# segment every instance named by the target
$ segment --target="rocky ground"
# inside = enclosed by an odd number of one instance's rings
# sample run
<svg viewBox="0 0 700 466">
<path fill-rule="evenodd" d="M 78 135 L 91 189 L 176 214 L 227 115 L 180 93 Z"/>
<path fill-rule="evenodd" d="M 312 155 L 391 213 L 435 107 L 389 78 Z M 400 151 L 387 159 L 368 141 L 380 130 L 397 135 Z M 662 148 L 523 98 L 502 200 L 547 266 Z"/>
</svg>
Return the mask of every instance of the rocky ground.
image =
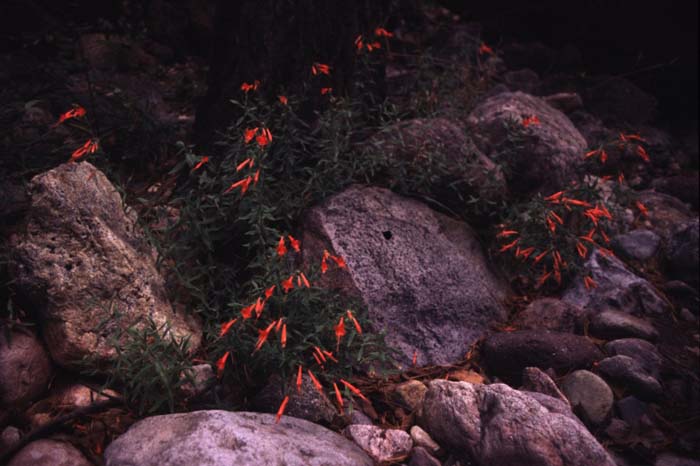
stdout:
<svg viewBox="0 0 700 466">
<path fill-rule="evenodd" d="M 115 357 L 106 341 L 115 326 L 127 326 L 145 313 L 158 323 L 169 322 L 175 340 L 188 338 L 195 353 L 203 337 L 201 324 L 169 302 L 167 286 L 133 208 L 123 209 L 120 195 L 104 173 L 89 162 L 65 164 L 63 155 L 45 156 L 72 144 L 68 132 L 47 131 L 70 102 L 93 99 L 104 112 L 105 145 L 143 173 L 127 185 L 137 196 L 158 180 L 157 173 L 173 161 L 164 141 L 186 139 L 193 119 L 191 99 L 202 93 L 204 71 L 194 58 L 172 61 L 166 45 L 84 36 L 91 75 L 61 69 L 52 77 L 30 73 L 33 58 L 17 53 L 4 75 L 2 151 L 13 155 L 0 186 L 1 231 L 11 257 L 7 272 L 24 311 L 4 321 L 0 341 L 0 459 L 10 465 L 191 465 L 230 464 L 345 465 L 402 464 L 413 465 L 700 466 L 700 369 L 697 133 L 685 136 L 654 125 L 654 98 L 623 77 L 591 78 L 553 73 L 541 76 L 527 68 L 509 69 L 509 62 L 522 63 L 522 44 L 503 44 L 504 53 L 484 54 L 481 65 L 489 79 L 486 91 L 467 109 L 446 98 L 442 118 L 411 120 L 389 131 L 406 142 L 396 156 L 419 159 L 427 144 L 448 148 L 444 162 L 471 179 L 494 165 L 495 155 L 511 142 L 501 128 L 512 118 L 537 115 L 532 138 L 505 153 L 517 173 L 498 174 L 483 184 L 482 196 L 549 194 L 566 185 L 583 164 L 583 154 L 633 130 L 647 141 L 651 163 L 611 152 L 608 168 L 626 166 L 628 185 L 648 209 L 645 216 L 630 214 L 620 220 L 619 234 L 610 240 L 613 257 L 593 251 L 580 274 L 591 277 L 598 286 L 588 290 L 581 278 L 552 296 L 521 294 L 505 280 L 474 228 L 426 204 L 377 187 L 355 185 L 308 209 L 304 217 L 302 242 L 310 248 L 329 245 L 348 262 L 348 275 L 336 277 L 343 289 L 365 301 L 373 322 L 387 329 L 387 341 L 399 351 L 398 360 L 407 370 L 386 380 L 367 377 L 356 382 L 370 400 L 358 400 L 344 416 L 304 378 L 302 394 L 292 396 L 286 414 L 277 425 L 273 414 L 283 394 L 263 392 L 247 411 L 197 410 L 216 390 L 217 379 L 208 363 L 197 366 L 197 383 L 183 387 L 192 403 L 188 412 L 138 419 L 121 405 L 119 392 L 100 392 L 94 379 L 78 375 L 71 362 L 89 355 L 106 365 Z M 478 25 L 453 22 L 434 14 L 442 59 L 459 60 L 464 39 L 478 33 Z M 389 97 L 401 103 L 408 70 L 393 62 L 388 74 Z M 387 134 L 377 134 L 368 143 L 391 140 Z M 121 321 L 110 322 L 115 306 L 121 310 Z M 147 153 L 150 167 L 139 160 Z"/>
</svg>

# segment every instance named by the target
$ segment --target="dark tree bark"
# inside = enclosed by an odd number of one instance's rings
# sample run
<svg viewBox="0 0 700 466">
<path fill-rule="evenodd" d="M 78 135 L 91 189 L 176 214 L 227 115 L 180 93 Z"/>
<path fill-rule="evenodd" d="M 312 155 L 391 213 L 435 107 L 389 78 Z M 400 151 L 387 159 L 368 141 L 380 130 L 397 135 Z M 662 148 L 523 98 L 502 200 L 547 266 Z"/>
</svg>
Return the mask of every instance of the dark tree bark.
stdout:
<svg viewBox="0 0 700 466">
<path fill-rule="evenodd" d="M 236 115 L 229 99 L 240 96 L 240 87 L 243 82 L 262 81 L 259 91 L 271 96 L 281 94 L 301 94 L 304 82 L 310 81 L 312 63 L 317 62 L 332 66 L 332 74 L 315 81 L 333 89 L 335 94 L 352 93 L 351 80 L 356 56 L 353 42 L 357 35 L 370 32 L 388 17 L 390 0 L 220 0 L 217 5 L 214 35 L 208 82 L 208 91 L 197 110 L 195 129 L 195 139 L 202 144 L 210 143 L 216 132 L 228 126 Z"/>
</svg>

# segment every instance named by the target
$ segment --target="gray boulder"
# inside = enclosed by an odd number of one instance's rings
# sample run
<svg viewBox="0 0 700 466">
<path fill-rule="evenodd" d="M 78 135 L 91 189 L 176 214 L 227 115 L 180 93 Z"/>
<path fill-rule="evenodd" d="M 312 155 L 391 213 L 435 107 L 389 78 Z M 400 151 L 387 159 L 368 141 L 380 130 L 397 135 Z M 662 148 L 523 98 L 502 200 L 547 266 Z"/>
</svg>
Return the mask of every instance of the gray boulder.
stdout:
<svg viewBox="0 0 700 466">
<path fill-rule="evenodd" d="M 662 387 L 658 380 L 647 371 L 644 366 L 634 359 L 627 356 L 618 355 L 601 360 L 598 366 L 598 370 L 606 380 L 622 385 L 643 400 L 655 401 L 662 395 Z"/>
<path fill-rule="evenodd" d="M 630 357 L 636 360 L 654 377 L 658 379 L 663 362 L 663 358 L 657 349 L 655 345 L 645 340 L 634 338 L 625 338 L 608 342 L 603 348 L 610 356 L 621 355 Z"/>
<path fill-rule="evenodd" d="M 498 94 L 484 100 L 472 111 L 467 120 L 473 138 L 479 148 L 488 156 L 492 158 L 500 157 L 509 167 L 512 175 L 508 181 L 512 190 L 516 192 L 529 192 L 534 191 L 547 192 L 564 186 L 573 176 L 577 167 L 581 164 L 587 143 L 584 138 L 564 114 L 550 106 L 541 99 L 521 92 L 508 92 Z M 523 132 L 522 142 L 514 145 L 510 140 L 507 127 L 510 123 Z M 541 122 L 524 128 L 522 124 L 523 119 L 535 115 Z"/>
<path fill-rule="evenodd" d="M 585 288 L 582 277 L 575 279 L 567 290 L 563 293 L 562 300 L 584 309 L 598 312 L 602 309 L 612 308 L 633 314 L 662 314 L 670 309 L 670 303 L 664 298 L 659 293 L 651 283 L 633 273 L 618 259 L 614 257 L 603 256 L 599 251 L 595 249 L 584 265 L 581 277 L 588 275 L 596 282 L 597 286 L 590 290 Z"/>
<path fill-rule="evenodd" d="M 586 370 L 578 370 L 568 375 L 564 380 L 562 384 L 562 390 L 566 395 L 573 409 L 584 421 L 594 425 L 600 425 L 609 419 L 612 409 L 614 401 L 613 393 L 609 386 L 598 376 Z"/>
<path fill-rule="evenodd" d="M 657 234 L 652 231 L 644 229 L 636 229 L 626 233 L 615 237 L 612 241 L 612 247 L 615 252 L 623 258 L 641 261 L 646 261 L 654 257 L 659 249 L 661 243 L 661 239 Z"/>
<path fill-rule="evenodd" d="M 201 327 L 193 318 L 175 313 L 166 295 L 163 280 L 155 266 L 155 254 L 137 227 L 135 215 L 125 213 L 119 194 L 103 173 L 87 162 L 64 164 L 33 178 L 29 185 L 31 203 L 25 230 L 9 239 L 12 255 L 11 270 L 16 279 L 15 287 L 39 309 L 44 338 L 54 360 L 62 366 L 71 366 L 85 356 L 95 357 L 98 362 L 107 362 L 117 354 L 110 343 L 110 336 L 116 331 L 115 326 L 128 327 L 141 324 L 150 316 L 159 326 L 169 322 L 171 336 L 178 340 L 189 338 L 191 350 L 195 350 L 201 342 Z M 119 312 L 121 319 L 112 318 L 112 312 Z M 109 325 L 101 329 L 97 328 L 107 320 Z"/>
<path fill-rule="evenodd" d="M 483 385 L 474 385 L 464 382 L 453 382 L 435 380 L 430 383 L 420 424 L 440 445 L 462 458 L 473 460 L 476 464 L 511 466 L 521 465 L 556 466 L 566 465 L 589 466 L 614 466 L 614 462 L 604 449 L 582 424 L 564 415 L 550 411 L 533 398 L 503 384 Z"/>
<path fill-rule="evenodd" d="M 104 451 L 105 466 L 193 466 L 226 465 L 248 466 L 271 465 L 302 466 L 371 466 L 374 462 L 357 446 L 340 435 L 325 428 L 307 421 L 285 416 L 276 424 L 274 415 L 257 413 L 212 410 L 150 417 L 142 420 L 131 426 L 128 431 L 112 442 Z"/>
<path fill-rule="evenodd" d="M 334 287 L 359 298 L 367 304 L 372 325 L 387 332 L 387 343 L 401 351 L 400 361 L 408 365 L 416 351 L 418 365 L 450 363 L 464 356 L 470 346 L 487 332 L 490 325 L 505 320 L 506 312 L 502 302 L 507 294 L 507 287 L 494 276 L 488 265 L 476 236 L 468 226 L 435 212 L 417 201 L 398 196 L 387 190 L 373 187 L 352 186 L 309 211 L 304 223 L 303 244 L 303 260 L 306 266 L 316 267 L 320 263 L 323 249 L 327 249 L 344 258 L 348 269 L 334 269 L 325 274 L 322 285 Z"/>
<path fill-rule="evenodd" d="M 9 340 L 6 328 L 0 328 L 0 407 L 17 407 L 35 399 L 47 389 L 52 373 L 50 360 L 47 353 L 41 343 L 30 331 L 9 330 Z"/>
</svg>

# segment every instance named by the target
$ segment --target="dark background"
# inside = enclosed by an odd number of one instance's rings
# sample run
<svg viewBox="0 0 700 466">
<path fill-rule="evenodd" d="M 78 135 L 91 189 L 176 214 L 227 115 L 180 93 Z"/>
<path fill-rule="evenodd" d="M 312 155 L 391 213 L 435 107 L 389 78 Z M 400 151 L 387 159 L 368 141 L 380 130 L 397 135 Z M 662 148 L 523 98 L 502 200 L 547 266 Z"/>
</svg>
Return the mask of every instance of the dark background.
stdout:
<svg viewBox="0 0 700 466">
<path fill-rule="evenodd" d="M 486 40 L 497 45 L 514 39 L 519 42 L 538 41 L 555 49 L 571 46 L 580 53 L 580 62 L 569 64 L 582 72 L 604 75 L 623 75 L 659 99 L 659 119 L 671 126 L 695 126 L 698 113 L 698 2 L 693 0 L 648 1 L 610 0 L 561 1 L 557 0 L 520 1 L 502 0 L 473 1 L 459 0 L 439 0 L 439 4 L 446 6 L 468 21 L 476 21 L 482 24 Z M 193 53 L 210 58 L 212 38 L 208 33 L 207 16 L 216 6 L 216 0 L 97 1 L 93 0 L 1 0 L 0 5 L 0 47 L 0 52 L 7 52 L 36 38 L 36 34 L 49 34 L 53 31 L 96 25 L 105 19 L 116 29 L 143 25 L 156 38 L 160 35 L 181 53 Z M 244 0 L 223 0 L 223 4 L 237 4 Z M 530 65 L 539 72 L 546 71 L 534 63 Z M 178 44 L 172 44 L 173 37 L 177 38 Z M 394 5 L 405 0 L 393 0 Z M 567 63 L 557 63 L 558 68 Z"/>
</svg>

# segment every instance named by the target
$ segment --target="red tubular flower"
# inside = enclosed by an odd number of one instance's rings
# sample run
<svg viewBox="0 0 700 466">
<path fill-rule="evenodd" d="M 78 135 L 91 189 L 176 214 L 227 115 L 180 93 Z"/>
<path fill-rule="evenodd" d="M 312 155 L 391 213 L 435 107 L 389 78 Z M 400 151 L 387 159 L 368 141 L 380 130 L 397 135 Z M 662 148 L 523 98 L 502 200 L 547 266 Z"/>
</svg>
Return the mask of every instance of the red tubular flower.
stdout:
<svg viewBox="0 0 700 466">
<path fill-rule="evenodd" d="M 223 324 L 222 324 L 220 332 L 220 337 L 224 336 L 230 329 L 233 324 L 239 319 L 235 318 L 231 320 Z"/>
<path fill-rule="evenodd" d="M 280 423 L 279 422 L 282 416 L 289 401 L 289 396 L 285 396 L 280 406 L 276 415 L 276 423 Z"/>
<path fill-rule="evenodd" d="M 577 242 L 576 246 L 577 250 L 578 253 L 580 257 L 585 258 L 587 254 L 588 250 L 587 249 L 581 242 Z"/>
<path fill-rule="evenodd" d="M 291 247 L 295 250 L 294 251 L 298 253 L 300 252 L 300 241 L 294 238 L 293 236 L 289 235 L 286 237 L 289 239 Z"/>
<path fill-rule="evenodd" d="M 246 129 L 244 132 L 244 142 L 247 144 L 251 142 L 255 137 L 259 129 L 260 128 L 256 127 L 254 128 Z"/>
<path fill-rule="evenodd" d="M 222 357 L 218 359 L 216 363 L 217 371 L 217 377 L 220 378 L 223 374 L 226 362 L 230 355 L 230 352 L 227 351 Z"/>
<path fill-rule="evenodd" d="M 342 257 L 333 255 L 329 257 L 336 263 L 336 264 L 339 268 L 343 269 L 347 266 L 345 261 Z"/>
<path fill-rule="evenodd" d="M 649 212 L 647 207 L 641 202 L 640 201 L 636 201 L 636 206 L 644 217 L 648 217 L 649 216 Z"/>
<path fill-rule="evenodd" d="M 73 162 L 81 158 L 87 154 L 93 153 L 97 150 L 98 144 L 97 140 L 90 139 L 84 143 L 84 145 L 77 149 L 72 153 L 70 161 Z"/>
<path fill-rule="evenodd" d="M 344 317 L 341 316 L 339 321 L 337 325 L 334 327 L 334 331 L 336 336 L 337 342 L 337 346 L 336 351 L 338 351 L 339 347 L 340 341 L 342 338 L 346 333 L 344 322 Z"/>
<path fill-rule="evenodd" d="M 378 37 L 385 37 L 390 38 L 394 36 L 394 34 L 390 32 L 383 28 L 379 27 L 375 29 L 375 35 Z"/>
<path fill-rule="evenodd" d="M 288 105 L 288 98 L 286 97 L 287 96 L 282 95 L 278 96 L 279 101 L 284 105 Z"/>
<path fill-rule="evenodd" d="M 284 236 L 281 236 L 277 247 L 276 250 L 278 256 L 284 256 L 287 252 L 287 248 L 286 248 Z"/>
<path fill-rule="evenodd" d="M 558 202 L 561 198 L 563 194 L 563 191 L 559 191 L 549 196 L 544 198 L 545 201 L 556 202 Z"/>
<path fill-rule="evenodd" d="M 330 66 L 325 64 L 318 63 L 314 63 L 313 65 L 312 63 L 312 74 L 315 75 L 322 74 L 329 75 L 330 73 Z"/>
<path fill-rule="evenodd" d="M 209 157 L 207 156 L 203 156 L 200 160 L 193 168 L 191 171 L 192 172 L 196 171 L 197 170 L 203 166 L 203 165 L 209 161 Z"/>
<path fill-rule="evenodd" d="M 342 407 L 344 406 L 343 399 L 340 392 L 338 387 L 336 383 L 333 383 L 334 391 L 335 391 L 336 399 L 342 411 Z"/>
<path fill-rule="evenodd" d="M 526 128 L 530 126 L 531 125 L 538 125 L 541 123 L 539 119 L 536 115 L 531 115 L 531 116 L 523 118 L 522 123 L 522 125 Z"/>
<path fill-rule="evenodd" d="M 479 51 L 479 54 L 482 55 L 486 54 L 493 55 L 494 53 L 493 49 L 486 44 L 485 43 L 481 43 L 481 44 L 478 51 Z"/>
<path fill-rule="evenodd" d="M 259 335 L 254 351 L 254 353 L 261 349 L 268 337 L 270 332 L 273 328 L 276 323 L 276 321 L 269 324 L 267 328 L 263 330 L 259 330 Z"/>
<path fill-rule="evenodd" d="M 260 80 L 255 80 L 252 84 L 244 82 L 241 86 L 241 90 L 247 93 L 248 92 L 252 90 L 255 91 L 257 90 L 260 84 Z"/>
<path fill-rule="evenodd" d="M 300 272 L 298 276 L 298 280 L 299 278 L 302 284 L 307 288 L 310 288 L 310 284 L 308 280 L 303 272 Z"/>
<path fill-rule="evenodd" d="M 536 288 L 538 288 L 542 286 L 552 274 L 552 272 L 547 272 L 546 269 L 545 270 L 538 280 L 537 285 L 536 283 Z"/>
<path fill-rule="evenodd" d="M 348 382 L 343 379 L 340 379 L 340 382 L 344 385 L 353 393 L 369 403 L 369 401 L 361 392 L 361 391 Z"/>
<path fill-rule="evenodd" d="M 282 327 L 282 332 L 280 342 L 281 340 L 281 345 L 284 349 L 286 347 L 287 339 L 287 326 L 285 322 Z"/>
<path fill-rule="evenodd" d="M 518 231 L 512 230 L 503 230 L 497 234 L 496 237 L 497 238 L 507 237 L 518 234 Z"/>
<path fill-rule="evenodd" d="M 585 276 L 583 279 L 586 289 L 589 290 L 593 288 L 596 288 L 597 286 L 596 282 L 589 276 Z"/>
<path fill-rule="evenodd" d="M 247 319 L 251 318 L 253 310 L 254 310 L 256 304 L 254 303 L 250 305 L 245 307 L 241 310 L 242 318 Z"/>
<path fill-rule="evenodd" d="M 249 187 L 252 180 L 252 177 L 249 176 L 232 184 L 224 193 L 225 194 L 239 187 L 241 188 L 241 195 L 244 195 L 247 190 Z"/>
<path fill-rule="evenodd" d="M 236 170 L 237 172 L 243 169 L 247 166 L 249 166 L 251 169 L 253 166 L 254 161 L 250 158 L 246 158 L 246 159 L 237 165 Z"/>
<path fill-rule="evenodd" d="M 501 247 L 499 251 L 501 253 L 506 251 L 514 247 L 519 241 L 519 239 L 517 239 L 512 242 Z"/>
<path fill-rule="evenodd" d="M 354 316 L 351 310 L 347 310 L 346 313 L 349 319 L 352 321 L 355 328 L 358 334 L 362 334 L 362 330 L 360 325 L 356 318 Z"/>
<path fill-rule="evenodd" d="M 650 162 L 650 158 L 646 150 L 641 145 L 637 145 L 636 149 L 636 153 L 646 162 Z"/>
<path fill-rule="evenodd" d="M 321 95 L 325 95 L 330 93 L 332 92 L 332 88 L 330 87 L 324 87 L 320 89 L 320 91 Z"/>
<path fill-rule="evenodd" d="M 254 309 L 256 314 L 256 318 L 259 318 L 263 311 L 265 305 L 265 301 L 263 301 L 259 296 L 256 301 Z"/>
<path fill-rule="evenodd" d="M 307 369 L 307 372 L 311 379 L 314 386 L 319 392 L 319 393 L 323 394 L 323 390 L 322 386 L 318 380 L 311 371 L 310 369 Z"/>
<path fill-rule="evenodd" d="M 286 293 L 292 289 L 294 288 L 293 279 L 294 279 L 294 275 L 290 275 L 290 277 L 282 282 L 281 284 L 284 291 Z"/>
<path fill-rule="evenodd" d="M 545 251 L 541 253 L 534 258 L 533 263 L 536 264 L 542 260 L 549 252 L 550 251 Z"/>
<path fill-rule="evenodd" d="M 414 350 L 413 356 L 412 359 L 412 366 L 415 367 L 416 367 L 417 363 L 417 357 L 418 355 L 417 350 Z"/>
<path fill-rule="evenodd" d="M 300 365 L 299 364 L 298 369 L 296 381 L 296 385 L 298 393 L 301 393 L 302 381 L 302 366 Z"/>
<path fill-rule="evenodd" d="M 265 298 L 268 299 L 272 296 L 276 287 L 276 285 L 272 285 L 272 286 L 268 288 L 265 292 Z"/>
<path fill-rule="evenodd" d="M 266 128 L 263 128 L 260 134 L 256 137 L 256 141 L 257 143 L 260 147 L 264 147 L 268 145 L 272 140 L 273 139 L 270 130 Z"/>
<path fill-rule="evenodd" d="M 60 115 L 59 119 L 52 127 L 56 127 L 65 121 L 69 119 L 82 117 L 86 115 L 86 110 L 82 107 L 78 106 Z"/>
</svg>

